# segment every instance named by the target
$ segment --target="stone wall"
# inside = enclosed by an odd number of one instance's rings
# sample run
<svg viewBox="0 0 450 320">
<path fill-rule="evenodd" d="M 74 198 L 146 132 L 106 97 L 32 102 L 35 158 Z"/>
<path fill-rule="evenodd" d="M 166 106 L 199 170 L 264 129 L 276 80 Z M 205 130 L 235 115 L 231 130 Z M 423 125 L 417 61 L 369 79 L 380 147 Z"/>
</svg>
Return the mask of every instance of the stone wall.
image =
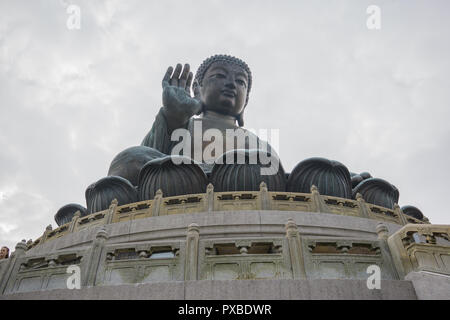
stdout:
<svg viewBox="0 0 450 320">
<path fill-rule="evenodd" d="M 124 296 L 135 297 L 140 291 L 145 292 L 147 299 L 177 295 L 172 289 L 183 285 L 183 299 L 210 297 L 237 299 L 244 293 L 272 283 L 275 289 L 254 294 L 256 298 L 307 298 L 352 298 L 356 297 L 380 299 L 389 298 L 416 298 L 411 280 L 405 279 L 405 256 L 412 261 L 415 251 L 411 251 L 414 246 L 420 246 L 422 251 L 439 253 L 440 261 L 446 261 L 450 246 L 444 243 L 448 226 L 422 225 L 401 225 L 387 222 L 383 223 L 372 219 L 326 213 L 314 212 L 260 210 L 240 211 L 222 211 L 167 215 L 131 220 L 103 225 L 93 225 L 76 232 L 68 233 L 57 240 L 44 242 L 31 248 L 24 243 L 19 243 L 10 258 L 0 263 L 0 291 L 4 297 L 44 297 L 55 298 L 59 295 L 64 298 L 77 297 L 81 295 L 114 298 L 114 288 L 124 290 Z M 383 290 L 374 291 L 367 288 L 367 268 L 372 265 L 380 266 Z M 68 267 L 73 265 L 79 266 L 81 271 L 81 290 L 67 290 Z M 419 230 L 421 234 L 430 234 L 429 243 L 420 243 L 421 238 L 413 235 Z M 411 271 L 426 268 L 427 260 L 422 259 L 419 265 L 411 263 Z M 442 274 L 450 273 L 450 266 L 445 264 L 439 269 Z M 416 240 L 411 243 L 403 242 L 398 246 L 398 240 L 406 237 Z M 160 293 L 150 293 L 157 287 L 161 288 Z M 190 294 L 188 288 L 200 288 L 194 291 Z M 327 286 L 335 291 L 324 292 Z M 437 236 L 440 241 L 433 242 L 432 238 Z M 227 285 L 230 289 L 224 292 Z"/>
</svg>

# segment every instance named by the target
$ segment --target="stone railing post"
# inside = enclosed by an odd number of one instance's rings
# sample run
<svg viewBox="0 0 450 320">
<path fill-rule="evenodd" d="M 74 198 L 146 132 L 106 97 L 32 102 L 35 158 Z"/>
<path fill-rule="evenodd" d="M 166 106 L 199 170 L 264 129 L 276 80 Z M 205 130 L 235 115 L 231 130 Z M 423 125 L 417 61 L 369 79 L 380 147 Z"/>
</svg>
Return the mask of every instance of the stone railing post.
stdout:
<svg viewBox="0 0 450 320">
<path fill-rule="evenodd" d="M 68 232 L 71 233 L 75 231 L 75 228 L 81 216 L 81 212 L 79 210 L 77 211 L 76 211 L 70 223 Z"/>
<path fill-rule="evenodd" d="M 52 230 L 52 226 L 51 224 L 47 226 L 45 230 L 41 239 L 41 244 L 45 242 L 47 239 L 49 234 L 53 229 Z"/>
<path fill-rule="evenodd" d="M 207 186 L 206 191 L 205 206 L 204 210 L 207 212 L 211 212 L 214 211 L 214 187 L 210 182 Z"/>
<path fill-rule="evenodd" d="M 105 224 L 111 224 L 115 215 L 117 211 L 118 204 L 118 200 L 116 199 L 114 199 L 112 200 L 107 213 L 106 215 Z"/>
<path fill-rule="evenodd" d="M 163 196 L 163 193 L 161 189 L 158 189 L 153 200 L 152 216 L 159 216 L 160 214 L 161 205 Z"/>
<path fill-rule="evenodd" d="M 94 286 L 95 284 L 97 274 L 97 270 L 100 263 L 100 259 L 102 255 L 102 251 L 103 251 L 105 247 L 105 243 L 108 237 L 106 230 L 102 226 L 98 231 L 94 240 L 93 241 L 92 246 L 88 255 L 88 261 L 86 261 L 86 267 L 84 277 L 82 272 L 82 284 L 85 286 Z"/>
<path fill-rule="evenodd" d="M 9 287 L 10 291 L 12 290 L 11 286 L 13 286 L 15 281 L 14 281 L 19 270 L 21 265 L 21 261 L 24 256 L 27 249 L 26 240 L 22 240 L 22 241 L 16 244 L 15 250 L 10 256 L 7 260 L 7 265 L 3 269 L 2 276 L 0 279 L 0 294 L 4 294 Z"/>
<path fill-rule="evenodd" d="M 197 280 L 198 268 L 198 259 L 199 237 L 199 227 L 196 223 L 191 223 L 188 227 L 185 250 L 185 267 L 184 278 L 187 282 L 187 280 Z"/>
<path fill-rule="evenodd" d="M 400 221 L 399 222 L 404 225 L 408 224 L 407 218 L 405 216 L 402 211 L 400 207 L 397 203 L 395 203 L 393 209 L 395 215 L 398 216 Z"/>
<path fill-rule="evenodd" d="M 440 258 L 450 253 L 450 246 L 442 242 L 438 244 L 437 235 L 445 239 L 449 237 L 450 233 L 450 225 L 411 224 L 407 224 L 402 228 L 388 238 L 388 244 L 401 278 L 413 271 L 429 271 L 450 274 L 450 266 L 445 259 Z M 415 234 L 425 238 L 425 241 L 415 238 Z M 425 259 L 426 256 L 433 257 L 435 259 Z"/>
<path fill-rule="evenodd" d="M 260 194 L 260 206 L 261 210 L 269 210 L 271 209 L 271 205 L 269 195 L 267 186 L 265 182 L 261 182 L 259 188 L 260 186 L 259 196 Z"/>
<path fill-rule="evenodd" d="M 382 257 L 385 264 L 389 266 L 391 270 L 395 271 L 395 275 L 399 280 L 399 275 L 392 256 L 391 253 L 388 243 L 389 231 L 387 227 L 384 223 L 378 223 L 376 227 L 376 233 L 377 233 L 380 246 L 381 250 Z"/>
<path fill-rule="evenodd" d="M 380 241 L 384 241 L 386 242 L 388 238 L 389 234 L 388 233 L 388 229 L 386 225 L 382 223 L 378 223 L 376 227 L 376 231 L 378 236 L 378 238 Z"/>
<path fill-rule="evenodd" d="M 290 218 L 286 224 L 286 235 L 288 242 L 290 258 L 292 267 L 293 275 L 293 279 L 306 279 L 306 274 L 304 264 L 304 259 L 301 244 L 299 231 L 297 226 L 295 222 Z"/>
<path fill-rule="evenodd" d="M 318 188 L 314 185 L 312 185 L 310 189 L 312 196 L 312 198 L 315 209 L 316 212 L 320 212 L 324 213 L 328 211 L 326 208 L 326 205 L 318 190 Z"/>
<path fill-rule="evenodd" d="M 358 204 L 359 214 L 360 216 L 365 218 L 369 218 L 369 213 L 368 209 L 367 204 L 363 197 L 360 193 L 357 193 L 356 196 L 356 200 Z"/>
</svg>

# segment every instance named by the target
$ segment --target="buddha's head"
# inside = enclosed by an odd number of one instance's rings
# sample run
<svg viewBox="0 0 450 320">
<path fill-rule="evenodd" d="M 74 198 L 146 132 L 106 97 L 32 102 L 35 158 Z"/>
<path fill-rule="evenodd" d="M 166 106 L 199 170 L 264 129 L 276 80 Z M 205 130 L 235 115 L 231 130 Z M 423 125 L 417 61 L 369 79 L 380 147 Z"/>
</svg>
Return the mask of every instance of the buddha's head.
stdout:
<svg viewBox="0 0 450 320">
<path fill-rule="evenodd" d="M 237 58 L 226 55 L 215 55 L 203 61 L 196 73 L 193 86 L 195 96 L 202 101 L 204 107 L 204 111 L 213 111 L 220 114 L 231 116 L 236 118 L 240 126 L 243 126 L 243 112 L 248 102 L 252 81 L 251 71 L 245 62 Z"/>
</svg>

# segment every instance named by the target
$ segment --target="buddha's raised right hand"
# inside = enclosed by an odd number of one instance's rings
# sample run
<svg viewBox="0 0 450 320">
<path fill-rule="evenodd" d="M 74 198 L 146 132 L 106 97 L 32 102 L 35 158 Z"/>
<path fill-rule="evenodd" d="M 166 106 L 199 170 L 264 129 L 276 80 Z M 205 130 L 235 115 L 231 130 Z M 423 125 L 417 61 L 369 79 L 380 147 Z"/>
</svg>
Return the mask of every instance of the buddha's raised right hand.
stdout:
<svg viewBox="0 0 450 320">
<path fill-rule="evenodd" d="M 193 74 L 190 70 L 189 64 L 185 64 L 184 69 L 181 64 L 177 64 L 175 71 L 170 65 L 162 81 L 163 93 L 162 97 L 163 105 L 163 112 L 168 122 L 169 128 L 173 130 L 185 125 L 192 116 L 202 112 L 202 105 L 201 101 L 191 96 L 190 90 L 193 78 Z"/>
</svg>

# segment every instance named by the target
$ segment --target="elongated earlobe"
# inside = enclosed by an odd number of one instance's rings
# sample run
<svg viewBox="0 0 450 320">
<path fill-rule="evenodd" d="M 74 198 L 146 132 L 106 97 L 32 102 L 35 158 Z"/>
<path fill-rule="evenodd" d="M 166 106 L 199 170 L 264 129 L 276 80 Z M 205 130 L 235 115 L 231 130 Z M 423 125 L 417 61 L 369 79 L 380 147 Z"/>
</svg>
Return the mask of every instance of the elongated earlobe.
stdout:
<svg viewBox="0 0 450 320">
<path fill-rule="evenodd" d="M 200 94 L 199 85 L 197 81 L 194 81 L 192 89 L 193 89 L 194 97 L 198 99 L 200 99 Z"/>
<path fill-rule="evenodd" d="M 245 112 L 241 112 L 238 116 L 237 118 L 238 124 L 241 128 L 242 127 L 244 126 L 243 113 Z"/>
</svg>

